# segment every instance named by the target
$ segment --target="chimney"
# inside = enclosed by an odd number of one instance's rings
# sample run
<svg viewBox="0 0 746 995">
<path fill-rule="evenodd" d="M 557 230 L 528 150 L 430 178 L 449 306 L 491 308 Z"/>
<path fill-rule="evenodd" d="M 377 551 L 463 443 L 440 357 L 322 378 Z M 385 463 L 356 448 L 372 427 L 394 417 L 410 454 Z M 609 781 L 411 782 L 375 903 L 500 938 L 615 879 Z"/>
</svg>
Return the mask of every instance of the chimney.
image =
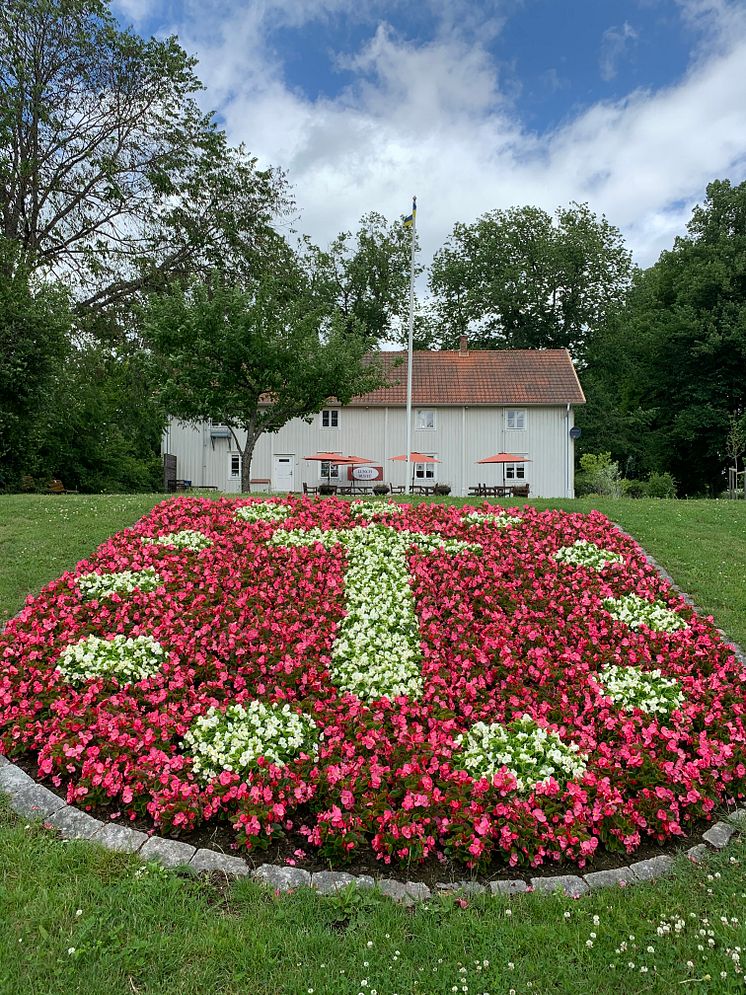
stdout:
<svg viewBox="0 0 746 995">
<path fill-rule="evenodd" d="M 461 335 L 459 341 L 459 355 L 462 356 L 468 355 L 468 339 L 466 335 Z"/>
</svg>

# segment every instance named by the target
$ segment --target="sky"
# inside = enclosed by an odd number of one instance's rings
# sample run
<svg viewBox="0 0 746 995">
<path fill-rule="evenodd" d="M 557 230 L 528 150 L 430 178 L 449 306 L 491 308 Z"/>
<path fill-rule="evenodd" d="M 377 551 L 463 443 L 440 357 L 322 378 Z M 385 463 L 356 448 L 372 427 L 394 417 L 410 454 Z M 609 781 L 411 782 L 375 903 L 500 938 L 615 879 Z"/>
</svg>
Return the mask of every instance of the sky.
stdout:
<svg viewBox="0 0 746 995">
<path fill-rule="evenodd" d="M 573 201 L 584 202 L 621 230 L 637 264 L 648 267 L 684 230 L 694 205 L 704 200 L 706 184 L 715 179 L 746 180 L 746 0 L 375 0 L 112 0 L 119 21 L 145 35 L 176 34 L 184 48 L 200 60 L 196 71 L 207 87 L 199 100 L 215 112 L 233 144 L 243 142 L 261 163 L 286 170 L 298 206 L 297 228 L 324 246 L 340 231 L 354 230 L 361 216 L 375 210 L 392 219 L 410 212 L 413 193 L 418 199 L 417 226 L 425 265 L 459 222 L 471 223 L 487 211 L 532 204 L 550 212 Z"/>
</svg>

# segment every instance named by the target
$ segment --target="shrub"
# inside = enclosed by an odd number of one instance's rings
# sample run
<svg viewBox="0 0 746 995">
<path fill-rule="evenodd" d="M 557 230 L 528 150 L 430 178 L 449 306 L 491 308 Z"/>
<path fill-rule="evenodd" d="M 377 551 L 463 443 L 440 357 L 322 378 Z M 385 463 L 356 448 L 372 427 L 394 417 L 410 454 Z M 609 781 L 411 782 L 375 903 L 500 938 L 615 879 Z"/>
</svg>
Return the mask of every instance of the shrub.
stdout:
<svg viewBox="0 0 746 995">
<path fill-rule="evenodd" d="M 648 486 L 647 482 L 637 479 L 622 479 L 622 484 L 623 496 L 636 499 L 648 496 Z"/>
<path fill-rule="evenodd" d="M 581 470 L 576 479 L 576 494 L 581 497 L 592 493 L 612 497 L 622 497 L 622 483 L 618 463 L 611 460 L 611 454 L 607 452 L 596 454 L 584 454 L 580 459 Z"/>
<path fill-rule="evenodd" d="M 647 492 L 649 497 L 656 498 L 675 498 L 677 489 L 676 481 L 668 471 L 663 473 L 651 473 L 648 478 L 647 483 Z"/>
</svg>

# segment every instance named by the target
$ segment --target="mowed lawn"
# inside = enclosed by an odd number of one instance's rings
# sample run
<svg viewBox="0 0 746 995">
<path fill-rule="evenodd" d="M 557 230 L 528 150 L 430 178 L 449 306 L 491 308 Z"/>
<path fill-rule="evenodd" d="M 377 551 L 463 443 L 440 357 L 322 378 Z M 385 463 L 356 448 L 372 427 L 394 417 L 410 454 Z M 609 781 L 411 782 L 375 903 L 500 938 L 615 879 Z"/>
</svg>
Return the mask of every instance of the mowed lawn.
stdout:
<svg viewBox="0 0 746 995">
<path fill-rule="evenodd" d="M 146 995 L 311 995 L 418 995 L 540 993 L 742 993 L 746 987 L 746 843 L 741 838 L 699 868 L 680 857 L 675 874 L 665 881 L 599 893 L 574 901 L 563 896 L 469 897 L 463 909 L 453 898 L 439 897 L 408 911 L 371 892 L 347 891 L 328 899 L 304 891 L 278 898 L 250 882 L 206 882 L 144 866 L 135 858 L 109 853 L 85 843 L 64 843 L 40 827 L 18 819 L 0 805 L 0 995 L 67 995 L 71 993 Z M 746 645 L 746 502 L 588 501 L 530 503 L 581 511 L 595 507 L 636 537 L 732 638 Z M 163 498 L 159 495 L 98 496 L 0 496 L 0 626 L 19 609 L 25 598 L 94 550 L 109 535 L 131 524 Z"/>
</svg>

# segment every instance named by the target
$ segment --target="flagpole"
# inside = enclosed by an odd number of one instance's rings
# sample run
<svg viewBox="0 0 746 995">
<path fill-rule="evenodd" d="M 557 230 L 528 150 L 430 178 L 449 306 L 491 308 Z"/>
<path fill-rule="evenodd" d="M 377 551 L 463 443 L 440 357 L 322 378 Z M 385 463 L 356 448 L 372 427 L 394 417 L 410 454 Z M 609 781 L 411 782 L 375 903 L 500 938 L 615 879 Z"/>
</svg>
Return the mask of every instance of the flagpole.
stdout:
<svg viewBox="0 0 746 995">
<path fill-rule="evenodd" d="M 414 303 L 415 246 L 416 232 L 416 195 L 413 199 L 411 234 L 410 280 L 409 307 L 408 348 L 407 387 L 406 418 L 407 422 L 406 433 L 406 471 L 405 494 L 411 494 L 411 457 L 412 435 L 412 396 L 413 362 Z"/>
</svg>

